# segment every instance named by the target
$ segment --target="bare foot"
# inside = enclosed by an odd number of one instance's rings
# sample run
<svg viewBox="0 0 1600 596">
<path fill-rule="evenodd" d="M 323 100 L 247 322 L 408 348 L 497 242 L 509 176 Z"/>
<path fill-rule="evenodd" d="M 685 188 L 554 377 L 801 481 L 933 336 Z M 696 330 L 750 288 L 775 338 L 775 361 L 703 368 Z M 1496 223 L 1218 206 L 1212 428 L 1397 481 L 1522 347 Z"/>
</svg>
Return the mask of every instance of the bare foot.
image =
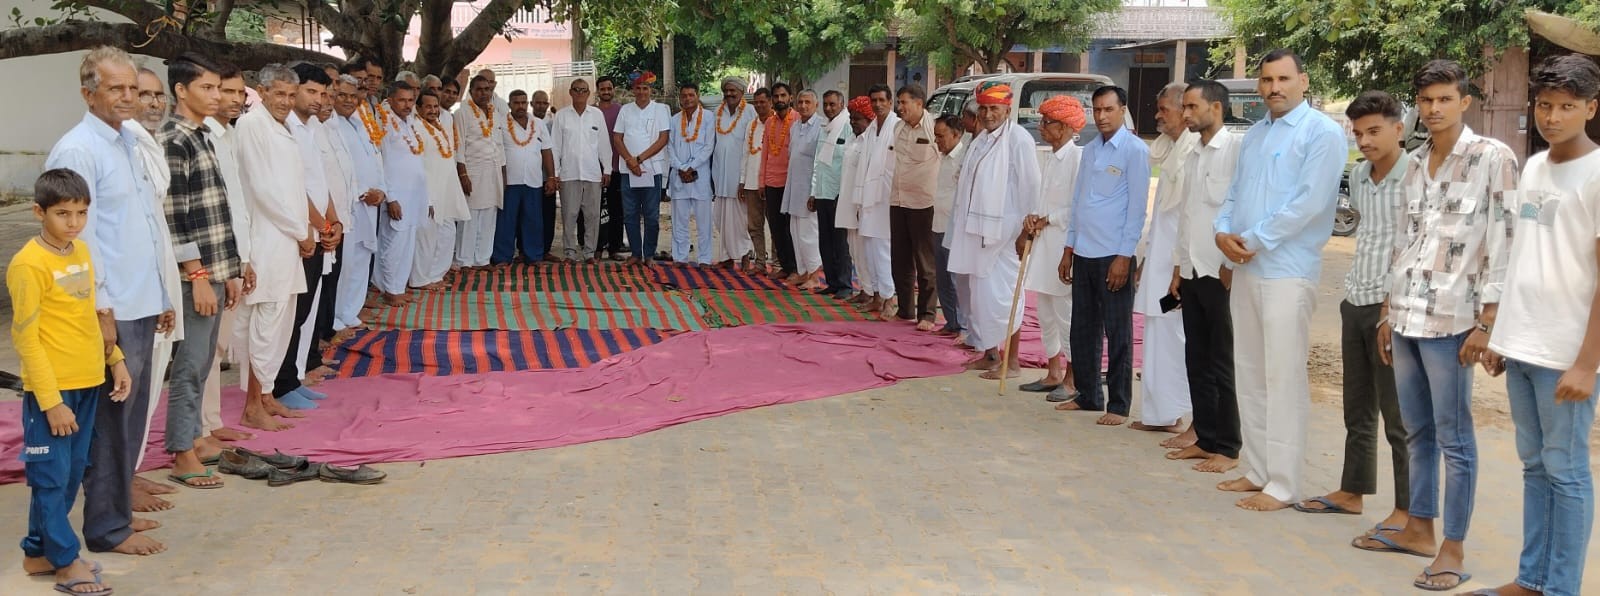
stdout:
<svg viewBox="0 0 1600 596">
<path fill-rule="evenodd" d="M 358 329 L 354 327 L 348 327 L 335 333 L 335 334 L 330 341 L 330 343 L 337 345 L 349 340 L 354 337 Z"/>
<path fill-rule="evenodd" d="M 253 434 L 235 429 L 224 427 L 212 431 L 211 436 L 216 439 L 222 441 L 227 442 L 251 440 L 255 438 Z"/>
<path fill-rule="evenodd" d="M 1213 455 L 1195 445 L 1191 445 L 1180 449 L 1167 453 L 1165 457 L 1170 460 L 1205 459 Z"/>
<path fill-rule="evenodd" d="M 964 366 L 968 371 L 979 370 L 985 371 L 993 369 L 998 363 L 995 359 L 991 358 L 986 355 L 984 355 L 967 362 Z"/>
<path fill-rule="evenodd" d="M 1155 426 L 1146 424 L 1142 422 L 1134 422 L 1128 426 L 1131 429 L 1141 431 L 1157 432 L 1178 433 L 1182 431 L 1183 427 L 1180 421 L 1171 425 L 1161 426 Z"/>
<path fill-rule="evenodd" d="M 240 420 L 240 426 L 266 431 L 273 432 L 294 428 L 292 424 L 279 421 L 263 408 L 258 405 L 247 404 Z"/>
<path fill-rule="evenodd" d="M 978 376 L 982 379 L 989 380 L 999 380 L 1001 376 L 998 366 L 984 371 Z M 1012 378 L 1016 378 L 1020 376 L 1020 368 L 1013 368 L 1008 370 L 1004 376 L 1008 379 Z"/>
<path fill-rule="evenodd" d="M 385 295 L 382 301 L 384 306 L 391 307 L 402 307 L 407 305 L 408 301 L 401 295 Z"/>
<path fill-rule="evenodd" d="M 932 321 L 925 320 L 917 322 L 916 328 L 918 331 L 927 332 L 933 331 L 935 327 L 935 323 Z"/>
<path fill-rule="evenodd" d="M 134 533 L 111 550 L 116 553 L 143 556 L 154 555 L 165 551 L 166 547 L 161 543 L 142 534 Z"/>
<path fill-rule="evenodd" d="M 1275 511 L 1287 508 L 1290 504 L 1279 500 L 1264 493 L 1260 493 L 1241 499 L 1236 502 L 1236 506 L 1247 511 L 1253 511 L 1264 512 Z"/>
<path fill-rule="evenodd" d="M 31 575 L 39 575 L 51 573 L 55 572 L 55 567 L 44 557 L 25 557 L 22 566 L 26 574 Z"/>
<path fill-rule="evenodd" d="M 284 406 L 275 399 L 265 399 L 264 406 L 267 412 L 274 416 L 289 418 L 304 418 L 305 414 L 296 410 L 292 410 Z"/>
<path fill-rule="evenodd" d="M 1206 460 L 1195 465 L 1193 469 L 1197 471 L 1211 473 L 1222 473 L 1233 470 L 1238 466 L 1238 459 L 1215 454 L 1211 454 Z"/>
<path fill-rule="evenodd" d="M 1321 498 L 1331 502 L 1340 509 L 1356 514 L 1362 513 L 1363 507 L 1363 496 L 1341 491 L 1334 491 Z M 1332 508 L 1315 499 L 1307 499 L 1298 504 L 1300 508 L 1311 510 L 1318 513 Z"/>
<path fill-rule="evenodd" d="M 1254 484 L 1244 477 L 1240 477 L 1234 479 L 1222 482 L 1217 485 L 1218 490 L 1229 492 L 1259 492 L 1263 487 Z"/>
<path fill-rule="evenodd" d="M 1126 416 L 1109 413 L 1106 413 L 1096 421 L 1097 425 L 1106 426 L 1118 426 L 1124 424 L 1128 420 Z"/>
<path fill-rule="evenodd" d="M 1539 596 L 1543 593 L 1528 589 L 1514 582 L 1491 589 L 1478 591 L 1474 592 L 1462 592 L 1457 594 L 1457 596 L 1473 596 L 1479 594 L 1492 594 L 1495 596 Z"/>
<path fill-rule="evenodd" d="M 1197 435 L 1192 424 L 1189 428 L 1177 436 L 1169 438 L 1161 442 L 1162 447 L 1170 449 L 1183 449 L 1197 444 Z"/>
<path fill-rule="evenodd" d="M 158 495 L 173 494 L 177 493 L 177 489 L 144 478 L 136 475 L 133 479 L 132 485 L 134 490 L 153 495 Z"/>
<path fill-rule="evenodd" d="M 158 521 L 146 518 L 134 517 L 129 527 L 135 532 L 144 532 L 160 528 L 163 525 Z"/>
<path fill-rule="evenodd" d="M 898 299 L 889 299 L 884 301 L 882 308 L 878 318 L 883 321 L 888 322 L 894 321 L 897 317 L 898 305 Z"/>
<path fill-rule="evenodd" d="M 1055 409 L 1059 411 L 1088 411 L 1076 401 L 1066 401 L 1055 406 Z"/>
<path fill-rule="evenodd" d="M 102 592 L 111 589 L 103 583 L 91 564 L 80 558 L 69 565 L 55 571 L 54 576 L 55 583 L 60 586 L 76 582 L 71 588 L 57 588 L 57 591 L 79 594 L 90 594 Z"/>
<path fill-rule="evenodd" d="M 146 513 L 172 510 L 175 506 L 173 503 L 134 488 L 131 495 L 132 510 L 136 512 Z"/>
</svg>

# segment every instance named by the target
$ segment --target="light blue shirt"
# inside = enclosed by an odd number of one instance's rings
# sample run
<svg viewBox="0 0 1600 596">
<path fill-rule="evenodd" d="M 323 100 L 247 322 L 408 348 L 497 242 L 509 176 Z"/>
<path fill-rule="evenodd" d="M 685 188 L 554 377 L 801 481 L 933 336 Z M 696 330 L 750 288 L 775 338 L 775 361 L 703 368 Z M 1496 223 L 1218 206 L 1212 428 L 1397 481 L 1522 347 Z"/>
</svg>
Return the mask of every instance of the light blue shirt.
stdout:
<svg viewBox="0 0 1600 596">
<path fill-rule="evenodd" d="M 127 121 L 120 130 L 113 128 L 91 113 L 86 113 L 82 121 L 59 140 L 47 158 L 45 169 L 67 168 L 81 175 L 89 185 L 91 203 L 89 217 L 81 234 L 88 242 L 94 266 L 97 308 L 112 308 L 118 321 L 131 321 L 158 315 L 171 308 L 161 275 L 161 233 L 156 217 L 165 217 L 164 211 L 158 215 L 155 186 L 138 155 L 137 140 L 127 127 L 137 125 L 133 120 Z"/>
<path fill-rule="evenodd" d="M 810 196 L 820 200 L 837 200 L 840 191 L 844 154 L 846 146 L 854 137 L 853 132 L 846 120 L 838 138 L 833 140 L 824 127 L 818 138 L 818 151 L 815 163 Z M 830 143 L 834 145 L 831 158 L 828 162 L 821 159 L 823 145 Z"/>
<path fill-rule="evenodd" d="M 689 113 L 688 124 L 691 130 L 687 138 L 682 131 L 682 114 L 673 117 L 667 149 L 668 161 L 672 171 L 666 176 L 668 183 L 668 193 L 672 200 L 711 200 L 713 191 L 713 173 L 711 165 L 716 137 L 714 130 L 714 113 L 701 106 L 698 117 L 693 113 Z M 695 170 L 699 176 L 694 182 L 684 182 L 678 178 L 678 171 Z M 688 141 L 690 137 L 694 138 L 693 142 Z"/>
<path fill-rule="evenodd" d="M 1337 192 L 1347 155 L 1346 137 L 1342 127 L 1304 102 L 1283 117 L 1263 119 L 1252 126 L 1243 139 L 1235 175 L 1214 224 L 1216 233 L 1235 233 L 1244 237 L 1246 248 L 1257 253 L 1247 265 L 1228 265 L 1266 279 L 1299 278 L 1315 281 L 1320 277 L 1322 250 L 1331 235 L 1337 202 Z"/>
<path fill-rule="evenodd" d="M 1099 134 L 1084 148 L 1080 162 L 1077 186 L 1074 191 L 1073 206 L 1066 233 L 1066 246 L 1073 248 L 1075 255 L 1090 258 L 1134 255 L 1143 229 L 1149 195 L 1150 172 L 1148 145 L 1125 127 L 1118 130 L 1109 141 Z"/>
</svg>

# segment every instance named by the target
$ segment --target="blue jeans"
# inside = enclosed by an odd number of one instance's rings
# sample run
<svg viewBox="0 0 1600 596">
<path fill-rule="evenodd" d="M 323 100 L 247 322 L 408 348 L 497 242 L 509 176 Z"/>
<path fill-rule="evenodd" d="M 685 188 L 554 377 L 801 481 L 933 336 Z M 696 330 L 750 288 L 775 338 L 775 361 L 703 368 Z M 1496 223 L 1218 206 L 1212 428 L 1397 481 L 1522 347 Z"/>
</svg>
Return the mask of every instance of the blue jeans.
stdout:
<svg viewBox="0 0 1600 596">
<path fill-rule="evenodd" d="M 937 277 L 936 284 L 939 304 L 946 321 L 942 330 L 953 332 L 960 332 L 963 327 L 959 314 L 959 297 L 952 276 L 948 268 L 950 251 L 942 246 L 945 234 L 933 233 L 935 260 L 935 265 Z M 1022 271 L 1021 275 L 1026 276 L 1026 271 Z"/>
<path fill-rule="evenodd" d="M 627 177 L 622 185 L 625 231 L 632 250 L 632 257 L 643 259 L 652 259 L 656 253 L 659 236 L 660 207 L 662 192 L 662 176 L 656 175 L 651 186 L 640 188 L 633 187 L 631 183 L 632 174 L 622 174 Z"/>
<path fill-rule="evenodd" d="M 1554 398 L 1556 385 L 1563 372 L 1510 359 L 1506 360 L 1508 397 L 1516 432 L 1516 448 L 1524 466 L 1524 539 L 1516 582 L 1523 587 L 1552 596 L 1576 595 L 1580 593 L 1588 542 L 1594 518 L 1593 481 L 1589 466 L 1588 436 L 1596 414 L 1596 388 L 1585 401 L 1557 403 Z"/>
<path fill-rule="evenodd" d="M 1458 354 L 1468 334 L 1434 338 L 1411 338 L 1395 333 L 1393 337 L 1393 365 L 1402 419 L 1407 432 L 1409 457 L 1410 516 L 1430 520 L 1439 517 L 1439 461 L 1442 454 L 1445 464 L 1445 494 L 1443 514 L 1443 535 L 1446 540 L 1465 541 L 1473 509 L 1478 464 L 1471 409 L 1472 367 L 1461 367 Z"/>
<path fill-rule="evenodd" d="M 505 187 L 504 203 L 498 215 L 491 264 L 512 263 L 518 248 L 529 263 L 541 261 L 545 255 L 545 228 L 543 204 L 545 199 L 542 187 L 533 187 L 525 185 L 509 185 Z"/>
<path fill-rule="evenodd" d="M 89 447 L 94 433 L 98 402 L 102 394 L 102 386 L 92 388 L 60 391 L 63 402 L 72 411 L 80 428 L 76 433 L 61 437 L 53 436 L 45 415 L 39 408 L 34 395 L 30 392 L 23 394 L 22 421 L 24 448 L 20 458 L 24 463 L 26 481 L 32 490 L 28 518 L 28 532 L 20 545 L 26 557 L 44 557 L 56 568 L 68 566 L 79 558 L 80 544 L 69 517 L 89 461 Z"/>
</svg>

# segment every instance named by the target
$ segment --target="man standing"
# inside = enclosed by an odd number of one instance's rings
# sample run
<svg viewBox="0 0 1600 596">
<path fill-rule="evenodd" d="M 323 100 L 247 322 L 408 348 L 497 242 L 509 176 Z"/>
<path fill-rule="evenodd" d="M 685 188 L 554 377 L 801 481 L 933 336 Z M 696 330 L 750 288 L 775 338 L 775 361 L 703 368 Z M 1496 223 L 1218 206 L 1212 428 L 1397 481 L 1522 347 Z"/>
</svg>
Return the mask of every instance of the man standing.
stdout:
<svg viewBox="0 0 1600 596">
<path fill-rule="evenodd" d="M 97 405 L 84 488 L 83 534 L 89 551 L 147 555 L 165 551 L 164 545 L 134 530 L 132 511 L 132 482 L 143 443 L 152 393 L 152 362 L 157 334 L 171 331 L 175 314 L 164 289 L 165 268 L 155 266 L 169 241 L 164 234 L 158 189 L 139 160 L 136 134 L 128 124 L 135 115 L 139 93 L 136 64 L 124 51 L 104 45 L 88 52 L 79 68 L 81 94 L 89 109 L 81 121 L 57 142 L 46 161 L 45 169 L 69 168 L 90 184 L 92 203 L 80 237 L 87 240 L 94 266 L 97 313 L 108 356 L 113 346 L 121 349 L 131 378 L 131 392 L 127 400 L 103 402 Z"/>
<path fill-rule="evenodd" d="M 634 102 L 622 107 L 617 120 L 616 129 L 610 137 L 625 169 L 626 180 L 623 186 L 624 224 L 632 251 L 628 264 L 653 264 L 659 235 L 659 215 L 662 187 L 662 177 L 668 167 L 664 153 L 668 140 L 671 115 L 666 105 L 651 101 L 656 77 L 652 71 L 634 72 L 631 78 Z"/>
<path fill-rule="evenodd" d="M 932 223 L 940 154 L 933 139 L 934 116 L 925 109 L 926 92 L 922 86 L 914 83 L 898 89 L 897 96 L 902 121 L 895 128 L 893 147 L 896 162 L 892 188 L 890 217 L 891 231 L 892 269 L 896 292 L 901 299 L 898 305 L 898 319 L 905 321 L 915 320 L 919 331 L 933 331 L 935 318 L 934 303 L 937 290 L 932 243 Z M 1035 195 L 1024 199 L 1030 206 L 1029 214 Z M 1037 161 L 1033 159 L 1034 175 L 1037 183 Z M 1014 233 L 1007 240 L 1016 238 Z"/>
<path fill-rule="evenodd" d="M 321 109 L 314 123 L 324 174 L 328 184 L 333 211 L 341 225 L 352 220 L 354 211 L 366 189 L 358 189 L 354 159 L 346 148 L 336 127 L 334 97 L 338 92 L 339 76 L 335 69 L 323 67 L 331 82 L 321 100 Z M 307 347 L 306 385 L 315 385 L 335 372 L 323 359 L 324 347 L 339 343 L 353 335 L 354 331 L 343 331 L 344 326 L 337 323 L 335 312 L 341 299 L 338 288 L 343 275 L 344 262 L 340 255 L 344 238 L 340 237 L 340 244 L 327 250 L 326 259 L 332 266 L 325 266 L 313 317 L 313 334 Z"/>
<path fill-rule="evenodd" d="M 1200 144 L 1185 166 L 1187 195 L 1181 217 L 1175 267 L 1171 284 L 1176 285 L 1181 302 L 1185 334 L 1185 361 L 1194 419 L 1189 431 L 1162 444 L 1170 449 L 1167 459 L 1202 459 L 1193 468 L 1202 472 L 1223 473 L 1236 467 L 1241 444 L 1238 405 L 1234 382 L 1233 327 L 1228 297 L 1234 274 L 1214 240 L 1213 223 L 1233 180 L 1240 149 L 1238 136 L 1223 125 L 1230 101 L 1228 89 L 1218 81 L 1202 80 L 1190 85 L 1184 93 L 1184 120 L 1189 131 L 1200 133 Z"/>
<path fill-rule="evenodd" d="M 461 142 L 454 159 L 466 169 L 461 181 L 471 215 L 469 219 L 458 223 L 456 237 L 456 264 L 468 268 L 488 267 L 493 252 L 497 220 L 503 207 L 507 161 L 505 151 L 505 130 L 499 123 L 507 112 L 499 111 L 492 100 L 491 83 L 480 76 L 474 78 L 469 85 L 471 101 L 455 112 L 455 134 Z"/>
<path fill-rule="evenodd" d="M 1260 493 L 1237 500 L 1236 506 L 1252 511 L 1278 510 L 1301 497 L 1309 404 L 1307 366 L 1310 317 L 1314 308 L 1316 281 L 1320 276 L 1322 250 L 1331 233 L 1338 185 L 1347 154 L 1343 128 L 1304 101 L 1309 81 L 1298 56 L 1287 50 L 1273 50 L 1259 62 L 1258 90 L 1269 108 L 1269 116 L 1253 125 L 1242 141 L 1237 170 L 1214 224 L 1215 241 L 1234 270 L 1230 301 L 1235 337 L 1235 369 L 1246 475 L 1217 485 L 1223 491 Z"/>
<path fill-rule="evenodd" d="M 790 107 L 792 91 L 788 85 L 780 82 L 773 85 L 771 89 L 774 112 L 766 121 L 763 130 L 760 177 L 764 201 L 766 220 L 771 232 L 773 257 L 778 261 L 779 269 L 773 277 L 793 286 L 800 281 L 795 255 L 791 227 L 784 209 L 784 192 L 789 168 L 791 133 L 798 116 Z"/>
<path fill-rule="evenodd" d="M 826 123 L 818 140 L 811 191 L 817 217 L 820 257 L 827 285 L 820 293 L 848 299 L 853 292 L 852 286 L 853 274 L 846 231 L 837 225 L 839 199 L 845 147 L 854 137 L 849 124 L 849 116 L 845 109 L 843 94 L 833 89 L 823 94 L 823 111 Z"/>
<path fill-rule="evenodd" d="M 673 212 L 672 255 L 675 262 L 699 265 L 711 265 L 713 252 L 712 195 L 711 163 L 715 140 L 712 130 L 715 117 L 700 105 L 698 88 L 693 83 L 682 83 L 679 87 L 679 105 L 681 110 L 671 133 L 667 153 L 670 171 L 668 176 Z M 697 262 L 690 262 L 690 221 L 697 227 L 696 243 Z"/>
<path fill-rule="evenodd" d="M 580 78 L 572 81 L 569 91 L 573 103 L 555 115 L 552 127 L 553 157 L 555 161 L 554 179 L 549 181 L 555 186 L 546 190 L 561 192 L 565 253 L 570 259 L 596 260 L 599 253 L 593 251 L 603 226 L 586 228 L 581 246 L 577 234 L 577 221 L 581 213 L 589 213 L 589 221 L 600 221 L 600 189 L 609 184 L 612 173 L 612 135 L 608 135 L 605 118 L 601 111 L 588 105 L 590 90 L 588 82 Z M 546 224 L 545 231 L 553 231 L 553 224 Z M 550 209 L 543 211 L 549 216 Z"/>
<path fill-rule="evenodd" d="M 549 124 L 548 117 L 550 113 L 549 109 L 551 106 L 549 95 L 545 90 L 535 90 L 529 100 L 530 104 L 529 106 L 535 119 L 537 119 L 544 127 L 548 128 Z"/>
<path fill-rule="evenodd" d="M 422 225 L 433 225 L 429 216 L 429 202 L 420 128 L 415 112 L 417 89 L 403 82 L 396 82 L 386 103 L 388 109 L 377 112 L 385 132 L 377 139 L 381 146 L 388 193 L 380 207 L 379 244 L 379 262 L 375 271 L 376 285 L 385 296 L 384 303 L 390 307 L 403 306 L 409 302 L 407 285 L 417 253 L 417 236 Z"/>
<path fill-rule="evenodd" d="M 173 455 L 172 480 L 194 488 L 211 488 L 223 485 L 202 462 L 197 450 L 202 433 L 201 398 L 217 345 L 219 312 L 233 308 L 239 295 L 241 271 L 227 200 L 227 191 L 213 147 L 205 137 L 204 119 L 217 113 L 221 100 L 219 67 L 204 58 L 189 53 L 168 62 L 168 78 L 176 104 L 175 117 L 166 120 L 158 136 L 166 151 L 171 177 L 165 209 L 175 253 L 184 281 L 181 313 L 184 319 L 185 340 L 178 342 L 172 361 L 166 423 L 166 451 Z"/>
<path fill-rule="evenodd" d="M 1144 223 L 1149 189 L 1149 147 L 1125 127 L 1126 93 L 1121 87 L 1107 86 L 1097 89 L 1092 96 L 1092 115 L 1099 134 L 1084 148 L 1063 255 L 1059 265 L 1060 278 L 1073 286 L 1071 348 L 1078 399 L 1058 405 L 1057 410 L 1106 411 L 1096 423 L 1108 426 L 1123 425 L 1131 407 L 1132 361 L 1132 311 L 1134 292 L 1128 287 L 1133 277 L 1133 258 Z M 1106 396 L 1101 388 L 1102 336 L 1109 351 Z"/>
<path fill-rule="evenodd" d="M 1353 263 L 1345 278 L 1345 299 L 1340 306 L 1342 325 L 1341 342 L 1344 370 L 1343 405 L 1346 434 L 1340 490 L 1296 504 L 1295 509 L 1309 513 L 1363 513 L 1364 495 L 1375 494 L 1377 487 L 1377 427 L 1381 413 L 1385 433 L 1392 452 L 1395 487 L 1395 508 L 1377 527 L 1399 529 L 1405 522 L 1409 505 L 1408 454 L 1390 354 L 1381 348 L 1377 331 L 1388 287 L 1391 262 L 1400 216 L 1406 205 L 1404 178 L 1411 157 L 1401 148 L 1404 128 L 1402 105 L 1387 93 L 1369 90 L 1352 102 L 1346 110 L 1358 147 L 1366 159 L 1351 172 L 1350 200 L 1366 223 L 1358 229 Z"/>
<path fill-rule="evenodd" d="M 1024 302 L 1012 300 L 1020 273 L 1020 241 L 1027 216 L 1035 211 L 1039 199 L 1040 171 L 1032 137 L 1019 125 L 1010 119 L 1012 92 L 1008 85 L 990 84 L 977 92 L 982 130 L 969 149 L 960 174 L 953 207 L 952 228 L 947 232 L 951 249 L 950 266 L 952 273 L 966 275 L 968 293 L 959 299 L 969 308 L 972 345 L 982 354 L 968 368 L 987 369 L 984 378 L 1017 377 L 1021 364 L 1012 358 L 1012 368 L 1006 370 L 1004 353 L 1015 354 L 1019 343 L 1017 329 L 1010 326 L 1014 322 L 1020 327 Z M 900 134 L 895 143 L 912 142 Z M 902 159 L 896 168 L 909 163 Z"/>
<path fill-rule="evenodd" d="M 445 287 L 445 279 L 452 269 L 457 224 L 470 218 L 461 177 L 465 167 L 454 160 L 459 144 L 455 129 L 443 120 L 447 114 L 438 95 L 425 90 L 419 95 L 416 109 L 420 118 L 418 139 L 422 144 L 423 167 L 427 183 L 428 219 L 417 232 L 417 256 L 412 268 L 409 286 L 437 292 Z"/>
<path fill-rule="evenodd" d="M 336 291 L 337 299 L 334 312 L 335 328 L 343 332 L 361 328 L 364 324 L 359 316 L 367 296 L 373 258 L 378 249 L 379 208 L 388 199 L 381 145 L 387 129 L 381 121 L 367 113 L 361 105 L 357 80 L 347 73 L 335 84 L 334 107 L 336 115 L 330 122 L 330 130 L 344 146 L 351 160 L 358 197 L 351 205 L 349 222 L 340 254 L 342 264 Z"/>
<path fill-rule="evenodd" d="M 743 99 L 748 84 L 742 77 L 727 77 L 721 83 L 723 103 L 716 113 L 714 128 L 716 135 L 710 168 L 714 198 L 714 221 L 721 238 L 717 250 L 719 262 L 745 270 L 752 247 L 752 243 L 748 227 L 749 217 L 742 199 L 743 189 L 741 181 L 751 126 L 756 119 L 756 111 Z"/>
<path fill-rule="evenodd" d="M 251 247 L 249 242 L 252 227 L 234 143 L 235 135 L 232 124 L 242 115 L 246 86 L 242 71 L 230 64 L 219 64 L 221 81 L 219 110 L 215 116 L 206 119 L 206 139 L 212 144 L 227 194 L 227 205 L 242 276 L 234 308 L 223 310 L 219 319 L 218 348 L 212 360 L 205 383 L 201 409 L 204 432 L 217 441 L 236 441 L 253 439 L 255 435 L 225 426 L 221 409 L 221 360 L 233 352 L 235 320 L 245 296 L 254 291 L 256 279 L 251 263 Z"/>
<path fill-rule="evenodd" d="M 1041 158 L 1041 179 L 1040 198 L 1035 212 L 1025 220 L 1024 234 L 1033 237 L 1034 249 L 1041 258 L 1030 258 L 1028 271 L 1024 271 L 1024 288 L 1033 293 L 1047 367 L 1046 376 L 1038 381 L 1020 386 L 1023 391 L 1047 392 L 1046 400 L 1054 402 L 1070 401 L 1075 386 L 1071 368 L 1070 338 L 1072 303 L 1072 288 L 1060 280 L 1054 258 L 1054 247 L 1064 245 L 1081 158 L 1082 149 L 1074 142 L 1078 132 L 1087 124 L 1087 118 L 1080 102 L 1070 95 L 1056 95 L 1040 105 L 1039 133 L 1052 150 Z"/>
<path fill-rule="evenodd" d="M 1506 216 L 1505 200 L 1517 187 L 1517 160 L 1505 143 L 1475 134 L 1461 119 L 1471 103 L 1467 73 L 1454 61 L 1436 60 L 1429 63 L 1412 79 L 1419 113 L 1430 134 L 1430 141 L 1413 152 L 1405 174 L 1406 215 L 1397 234 L 1389 288 L 1388 314 L 1378 332 L 1392 335 L 1391 351 L 1401 416 L 1407 429 L 1411 499 L 1405 528 L 1389 537 L 1378 535 L 1358 539 L 1357 547 L 1387 550 L 1390 545 L 1425 553 L 1435 549 L 1434 519 L 1443 515 L 1443 542 L 1434 561 L 1413 584 L 1426 589 L 1453 589 L 1468 579 L 1463 569 L 1464 544 L 1473 508 L 1478 462 L 1471 410 L 1472 367 L 1484 358 L 1503 288 L 1514 220 Z M 1445 460 L 1443 511 L 1439 509 L 1439 456 Z"/>
<path fill-rule="evenodd" d="M 760 270 L 765 274 L 771 263 L 766 231 L 766 199 L 762 184 L 762 167 L 764 163 L 764 145 L 766 123 L 773 115 L 770 89 L 760 88 L 753 93 L 752 105 L 756 112 L 756 120 L 750 123 L 746 136 L 746 152 L 742 157 L 741 185 L 744 202 L 747 212 L 747 231 L 752 241 L 752 255 L 747 255 L 742 264 L 746 270 Z"/>
<path fill-rule="evenodd" d="M 951 116 L 942 116 L 935 120 L 935 141 L 940 154 L 939 176 L 932 226 L 937 277 L 938 300 L 945 319 L 945 325 L 936 334 L 947 337 L 959 337 L 963 328 L 958 310 L 959 300 L 956 285 L 948 268 L 949 250 L 945 240 L 949 230 L 958 178 L 967 148 L 966 137 L 963 132 L 958 118 Z"/>
<path fill-rule="evenodd" d="M 608 255 L 614 260 L 619 261 L 626 259 L 629 252 L 624 240 L 624 212 L 621 186 L 622 176 L 609 176 L 602 186 L 601 209 L 594 218 L 599 229 L 594 253 L 601 259 Z M 611 156 L 607 161 L 607 172 L 617 172 L 620 167 L 619 157 L 611 147 L 611 139 L 616 130 L 616 123 L 622 107 L 615 99 L 616 83 L 611 77 L 601 77 L 594 83 L 594 91 L 598 101 L 594 107 L 602 114 L 605 125 L 606 153 Z M 547 201 L 546 210 L 546 233 L 553 231 L 554 201 Z M 550 238 L 546 236 L 546 248 L 550 247 Z"/>
<path fill-rule="evenodd" d="M 817 98 L 815 91 L 807 89 L 800 92 L 795 101 L 795 107 L 799 117 L 790 127 L 788 137 L 790 154 L 785 179 L 783 213 L 789 221 L 792 247 L 799 276 L 792 285 L 803 292 L 824 287 L 815 280 L 821 273 L 822 262 L 818 245 L 818 222 L 815 213 L 815 202 L 811 192 L 817 153 L 817 146 L 825 121 L 816 114 Z"/>
<path fill-rule="evenodd" d="M 867 128 L 868 139 L 862 148 L 859 203 L 860 207 L 860 228 L 865 262 L 875 280 L 873 285 L 880 294 L 864 306 L 865 310 L 876 314 L 882 320 L 891 320 L 898 311 L 892 267 L 890 204 L 896 164 L 895 135 L 900 119 L 892 110 L 892 92 L 887 86 L 879 84 L 869 88 L 868 97 L 876 119 Z"/>
<path fill-rule="evenodd" d="M 536 263 L 544 258 L 544 228 L 543 203 L 554 198 L 555 164 L 549 138 L 544 124 L 530 116 L 528 94 L 519 88 L 510 94 L 510 113 L 506 120 L 504 143 L 506 179 L 505 200 L 496 228 L 492 263 L 497 266 L 510 264 L 520 249 L 525 263 Z M 553 183 L 546 189 L 547 173 Z M 544 194 L 547 189 L 553 194 L 548 197 Z"/>
<path fill-rule="evenodd" d="M 857 278 L 861 285 L 860 291 L 852 296 L 847 293 L 835 294 L 835 298 L 846 301 L 850 306 L 861 306 L 871 301 L 877 293 L 871 272 L 864 257 L 860 227 L 860 202 L 862 171 L 862 152 L 867 140 L 865 135 L 873 117 L 871 102 L 866 96 L 857 96 L 849 102 L 847 110 L 853 138 L 845 146 L 841 170 L 840 192 L 837 204 L 835 223 L 841 233 L 845 233 L 852 264 L 860 264 L 860 268 L 851 267 L 858 272 Z M 948 177 L 952 187 L 947 193 L 953 196 L 954 174 Z"/>
<path fill-rule="evenodd" d="M 1157 96 L 1157 128 L 1161 136 L 1149 147 L 1151 168 L 1160 170 L 1154 207 L 1140 245 L 1142 262 L 1137 267 L 1134 311 L 1143 314 L 1145 325 L 1141 393 L 1140 420 L 1129 424 L 1133 430 L 1178 433 L 1183 431 L 1182 420 L 1191 414 L 1190 394 L 1185 363 L 1185 345 L 1182 313 L 1169 311 L 1161 305 L 1164 299 L 1177 299 L 1165 274 L 1175 266 L 1174 252 L 1178 239 L 1183 199 L 1191 192 L 1186 186 L 1185 166 L 1199 145 L 1199 135 L 1184 128 L 1182 113 L 1182 97 L 1187 85 L 1175 82 L 1165 86 Z M 1152 283 L 1137 283 L 1145 270 L 1153 272 Z"/>
</svg>

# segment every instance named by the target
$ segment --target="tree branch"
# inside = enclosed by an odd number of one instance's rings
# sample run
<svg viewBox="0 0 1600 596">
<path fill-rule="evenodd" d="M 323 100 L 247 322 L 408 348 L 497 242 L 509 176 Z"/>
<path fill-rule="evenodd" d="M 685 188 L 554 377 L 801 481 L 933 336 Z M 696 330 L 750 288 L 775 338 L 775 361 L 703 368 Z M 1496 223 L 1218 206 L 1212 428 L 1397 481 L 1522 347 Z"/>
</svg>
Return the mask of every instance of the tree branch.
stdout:
<svg viewBox="0 0 1600 596">
<path fill-rule="evenodd" d="M 141 26 L 145 25 L 166 15 L 165 11 L 152 2 L 129 0 L 77 0 L 76 3 L 86 7 L 99 9 L 120 15 Z"/>
<path fill-rule="evenodd" d="M 436 68 L 442 72 L 452 73 L 466 66 L 471 60 L 476 58 L 518 10 L 526 3 L 522 0 L 491 0 L 473 20 L 449 43 L 447 52 L 439 64 L 429 64 L 429 68 Z"/>
<path fill-rule="evenodd" d="M 216 0 L 215 10 L 216 15 L 207 31 L 201 33 L 211 39 L 220 40 L 225 40 L 227 23 L 235 7 L 235 0 Z"/>
<path fill-rule="evenodd" d="M 951 9 L 940 7 L 940 18 L 950 46 L 958 53 L 977 61 L 987 63 L 978 49 L 965 41 L 961 40 L 956 30 L 956 16 Z"/>
<path fill-rule="evenodd" d="M 202 55 L 226 56 L 242 69 L 253 70 L 267 64 L 296 61 L 337 62 L 336 58 L 321 53 L 292 46 L 261 42 L 234 43 L 186 36 L 174 31 L 164 30 L 152 39 L 146 35 L 143 25 L 128 23 L 108 23 L 96 21 L 70 20 L 49 26 L 16 28 L 0 31 L 0 60 L 84 50 L 104 45 L 126 48 L 131 52 L 161 58 L 172 58 L 191 51 Z"/>
</svg>

